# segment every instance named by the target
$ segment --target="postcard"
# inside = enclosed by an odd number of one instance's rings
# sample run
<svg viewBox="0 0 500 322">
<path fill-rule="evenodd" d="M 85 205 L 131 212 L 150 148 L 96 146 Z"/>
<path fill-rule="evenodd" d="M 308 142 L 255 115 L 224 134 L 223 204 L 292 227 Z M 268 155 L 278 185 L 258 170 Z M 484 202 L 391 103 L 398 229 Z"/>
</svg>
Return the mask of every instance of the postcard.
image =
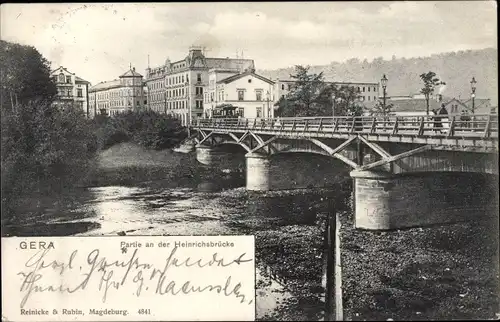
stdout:
<svg viewBox="0 0 500 322">
<path fill-rule="evenodd" d="M 500 312 L 498 130 L 498 89 L 497 2 L 486 1 L 358 1 L 103 3 L 9 3 L 0 5 L 0 66 L 2 302 L 4 321 L 182 321 L 249 320 L 260 321 L 407 320 L 498 319 Z"/>
</svg>

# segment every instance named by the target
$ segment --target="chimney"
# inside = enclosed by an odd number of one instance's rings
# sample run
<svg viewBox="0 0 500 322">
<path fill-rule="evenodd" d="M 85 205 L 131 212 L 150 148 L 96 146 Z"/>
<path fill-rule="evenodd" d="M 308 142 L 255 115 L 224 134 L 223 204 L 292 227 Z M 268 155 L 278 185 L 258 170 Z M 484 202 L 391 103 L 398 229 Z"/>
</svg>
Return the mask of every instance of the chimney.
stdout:
<svg viewBox="0 0 500 322">
<path fill-rule="evenodd" d="M 133 66 L 132 71 L 135 72 L 135 67 L 134 68 Z"/>
</svg>

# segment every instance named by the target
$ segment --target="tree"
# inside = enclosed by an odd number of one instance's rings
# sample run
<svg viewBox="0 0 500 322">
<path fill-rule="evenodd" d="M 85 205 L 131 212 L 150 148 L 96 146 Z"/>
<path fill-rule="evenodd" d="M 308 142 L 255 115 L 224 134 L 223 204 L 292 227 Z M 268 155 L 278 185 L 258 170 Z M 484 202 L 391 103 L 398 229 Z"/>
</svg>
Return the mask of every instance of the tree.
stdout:
<svg viewBox="0 0 500 322">
<path fill-rule="evenodd" d="M 394 106 L 392 103 L 386 104 L 384 108 L 384 104 L 379 100 L 369 111 L 370 115 L 375 116 L 387 116 L 392 114 L 392 109 Z"/>
<path fill-rule="evenodd" d="M 356 87 L 344 85 L 338 87 L 333 86 L 332 96 L 335 100 L 335 116 L 362 114 L 363 107 L 359 104 L 359 98 L 361 97 Z"/>
<path fill-rule="evenodd" d="M 278 102 L 278 109 L 277 114 L 283 116 L 324 116 L 331 115 L 331 94 L 333 90 L 333 86 L 329 85 L 324 82 L 323 72 L 316 74 L 309 73 L 310 66 L 295 65 L 295 74 L 290 75 L 291 78 L 295 80 L 294 89 L 290 92 L 289 92 L 285 99 L 280 99 L 281 102 Z"/>
<path fill-rule="evenodd" d="M 34 47 L 21 45 L 0 40 L 0 85 L 0 105 L 2 109 L 7 108 L 14 110 L 17 104 L 26 104 L 31 101 L 43 99 L 45 101 L 51 101 L 57 93 L 57 89 L 54 83 L 50 78 L 50 64 Z"/>
<path fill-rule="evenodd" d="M 442 81 L 437 77 L 436 78 L 436 73 L 429 71 L 430 72 L 420 74 L 420 77 L 424 84 L 420 91 L 425 96 L 426 102 L 426 114 L 429 115 L 429 101 L 430 97 L 434 92 L 435 87 L 441 85 L 445 85 L 446 83 Z"/>
<path fill-rule="evenodd" d="M 382 116 L 384 121 L 383 124 L 384 128 L 389 115 L 393 115 L 392 110 L 392 108 L 395 106 L 391 103 L 387 104 L 384 105 L 379 99 L 376 104 L 371 108 L 369 112 L 371 116 Z"/>
</svg>

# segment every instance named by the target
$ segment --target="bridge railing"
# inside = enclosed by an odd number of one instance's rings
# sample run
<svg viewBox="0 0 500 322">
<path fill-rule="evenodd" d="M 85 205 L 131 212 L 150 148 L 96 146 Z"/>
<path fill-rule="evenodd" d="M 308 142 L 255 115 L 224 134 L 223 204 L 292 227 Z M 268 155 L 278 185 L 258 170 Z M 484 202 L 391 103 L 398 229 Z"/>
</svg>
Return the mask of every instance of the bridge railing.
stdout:
<svg viewBox="0 0 500 322">
<path fill-rule="evenodd" d="M 491 137 L 498 138 L 498 116 L 494 114 L 477 114 L 466 117 L 459 115 L 419 115 L 397 116 L 361 116 L 353 117 L 349 116 L 327 117 L 294 117 L 272 118 L 239 118 L 217 119 L 197 119 L 190 126 L 209 129 L 227 129 L 256 130 L 293 133 L 309 132 L 328 133 L 362 133 L 371 134 L 400 135 L 433 136 L 441 136 L 480 137 L 487 138 Z"/>
</svg>

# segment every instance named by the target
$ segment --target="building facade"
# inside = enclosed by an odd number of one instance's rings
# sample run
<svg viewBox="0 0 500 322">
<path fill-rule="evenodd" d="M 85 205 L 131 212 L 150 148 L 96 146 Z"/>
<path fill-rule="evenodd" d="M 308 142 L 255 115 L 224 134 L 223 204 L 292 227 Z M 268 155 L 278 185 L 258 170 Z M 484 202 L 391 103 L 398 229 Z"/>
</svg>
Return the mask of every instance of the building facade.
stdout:
<svg viewBox="0 0 500 322">
<path fill-rule="evenodd" d="M 88 97 L 90 82 L 87 81 L 77 76 L 62 66 L 51 72 L 51 79 L 55 82 L 57 89 L 57 99 L 53 102 L 57 106 L 67 106 L 67 104 L 72 104 L 82 110 L 87 117 L 92 117 L 89 107 L 89 95 Z"/>
<path fill-rule="evenodd" d="M 254 61 L 249 59 L 211 58 L 205 56 L 200 47 L 190 47 L 189 53 L 185 59 L 174 62 L 167 59 L 164 65 L 154 68 L 147 68 L 145 81 L 148 91 L 148 108 L 157 112 L 169 114 L 180 120 L 183 125 L 187 125 L 192 120 L 203 116 L 204 94 L 204 90 L 209 84 L 209 70 L 213 69 L 232 70 L 241 71 L 250 68 L 254 68 Z"/>
<path fill-rule="evenodd" d="M 106 114 L 111 116 L 128 111 L 132 110 L 136 111 L 144 109 L 147 103 L 147 99 L 144 91 L 143 76 L 135 71 L 135 68 L 132 68 L 115 80 L 103 82 L 101 82 L 90 88 L 89 93 L 89 108 L 91 111 L 92 115 L 101 114 Z"/>
<path fill-rule="evenodd" d="M 273 106 L 274 96 L 274 82 L 262 76 L 255 74 L 255 69 L 249 69 L 241 73 L 228 70 L 214 69 L 209 72 L 209 84 L 206 88 L 204 96 L 204 117 L 210 118 L 218 116 L 220 109 L 224 106 L 230 106 L 235 108 L 234 112 L 240 117 L 247 118 L 270 118 L 274 117 L 274 110 Z"/>
<path fill-rule="evenodd" d="M 333 84 L 339 88 L 342 86 L 354 87 L 359 94 L 359 101 L 367 108 L 374 106 L 377 101 L 379 97 L 379 83 L 375 82 L 344 82 L 326 81 L 327 84 Z M 294 88 L 296 81 L 289 79 L 276 79 L 274 87 L 275 99 L 275 103 L 281 98 L 285 98 L 287 94 L 291 92 Z"/>
</svg>

